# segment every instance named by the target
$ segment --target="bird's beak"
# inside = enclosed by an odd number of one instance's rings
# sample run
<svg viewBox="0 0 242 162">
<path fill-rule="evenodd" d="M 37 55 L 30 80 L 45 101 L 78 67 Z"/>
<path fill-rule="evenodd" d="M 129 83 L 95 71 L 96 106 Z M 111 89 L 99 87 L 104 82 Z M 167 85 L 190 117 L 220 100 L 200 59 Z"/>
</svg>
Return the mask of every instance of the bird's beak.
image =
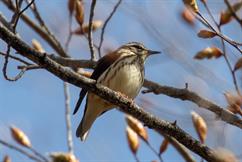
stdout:
<svg viewBox="0 0 242 162">
<path fill-rule="evenodd" d="M 148 50 L 148 56 L 158 54 L 162 53 L 159 51 Z"/>
</svg>

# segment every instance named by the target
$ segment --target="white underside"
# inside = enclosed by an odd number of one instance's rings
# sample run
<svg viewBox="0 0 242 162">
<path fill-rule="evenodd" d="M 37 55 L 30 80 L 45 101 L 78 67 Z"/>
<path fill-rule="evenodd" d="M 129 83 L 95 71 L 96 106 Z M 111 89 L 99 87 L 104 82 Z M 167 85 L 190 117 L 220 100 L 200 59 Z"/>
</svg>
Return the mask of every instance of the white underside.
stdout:
<svg viewBox="0 0 242 162">
<path fill-rule="evenodd" d="M 115 76 L 111 80 L 110 78 L 113 74 L 112 70 L 111 70 L 109 75 L 110 77 L 105 77 L 107 78 L 103 81 L 99 81 L 102 80 L 105 74 L 100 77 L 97 81 L 98 82 L 108 87 L 113 90 L 118 91 L 125 94 L 126 95 L 130 97 L 128 98 L 132 98 L 136 97 L 139 92 L 142 85 L 140 83 L 141 73 L 139 68 L 137 65 L 133 65 L 129 66 L 126 65 L 117 72 Z M 110 80 L 110 82 L 107 82 L 107 80 Z"/>
</svg>

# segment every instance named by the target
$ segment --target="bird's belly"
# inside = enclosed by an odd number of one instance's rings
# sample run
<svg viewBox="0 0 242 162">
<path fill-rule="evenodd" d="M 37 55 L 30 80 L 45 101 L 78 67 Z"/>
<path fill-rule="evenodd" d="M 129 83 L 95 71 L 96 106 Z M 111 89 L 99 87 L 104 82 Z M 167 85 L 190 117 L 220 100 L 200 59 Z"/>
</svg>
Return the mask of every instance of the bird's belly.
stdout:
<svg viewBox="0 0 242 162">
<path fill-rule="evenodd" d="M 126 95 L 130 98 L 133 98 L 137 96 L 141 88 L 143 83 L 142 74 L 138 66 L 134 64 L 135 65 L 126 65 L 120 68 L 116 73 L 114 72 L 110 72 L 110 75 L 104 80 L 106 80 L 103 84 L 108 87 L 116 91 L 118 91 Z"/>
</svg>

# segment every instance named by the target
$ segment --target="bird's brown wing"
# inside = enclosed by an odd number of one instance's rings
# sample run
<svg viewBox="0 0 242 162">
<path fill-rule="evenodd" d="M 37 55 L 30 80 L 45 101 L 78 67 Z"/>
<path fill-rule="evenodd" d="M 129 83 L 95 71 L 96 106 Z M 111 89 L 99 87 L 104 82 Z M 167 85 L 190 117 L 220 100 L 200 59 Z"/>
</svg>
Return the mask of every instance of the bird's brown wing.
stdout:
<svg viewBox="0 0 242 162">
<path fill-rule="evenodd" d="M 120 54 L 116 51 L 113 52 L 108 54 L 103 57 L 98 61 L 97 65 L 94 70 L 90 78 L 93 79 L 97 80 L 101 75 L 102 74 L 117 60 L 120 56 Z M 83 87 L 80 93 L 79 98 L 74 110 L 73 114 L 75 114 L 78 110 L 87 92 L 88 91 L 84 88 Z M 86 104 L 84 114 L 85 115 L 86 110 L 87 106 L 87 102 Z"/>
</svg>

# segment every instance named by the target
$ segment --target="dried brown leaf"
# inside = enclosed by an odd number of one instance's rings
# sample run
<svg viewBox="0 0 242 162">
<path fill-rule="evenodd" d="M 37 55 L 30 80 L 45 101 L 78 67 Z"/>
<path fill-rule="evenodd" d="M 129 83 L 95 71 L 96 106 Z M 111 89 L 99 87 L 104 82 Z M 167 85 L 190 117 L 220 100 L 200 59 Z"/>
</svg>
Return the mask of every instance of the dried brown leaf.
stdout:
<svg viewBox="0 0 242 162">
<path fill-rule="evenodd" d="M 218 158 L 217 161 L 218 162 L 239 162 L 239 161 L 236 157 L 231 151 L 224 148 L 216 148 L 218 149 L 214 149 L 214 155 Z"/>
<path fill-rule="evenodd" d="M 3 162 L 11 162 L 11 160 L 9 156 L 7 155 L 5 155 L 3 159 Z"/>
<path fill-rule="evenodd" d="M 242 110 L 240 106 L 238 105 L 232 105 L 234 106 L 230 106 L 228 107 L 228 111 L 229 111 L 235 114 L 240 114 L 238 115 L 242 116 Z"/>
<path fill-rule="evenodd" d="M 139 147 L 139 141 L 137 133 L 132 129 L 128 126 L 127 125 L 126 131 L 128 143 L 131 150 L 133 154 L 136 154 Z"/>
<path fill-rule="evenodd" d="M 197 13 L 198 12 L 199 12 L 198 6 L 196 0 L 183 0 L 184 4 L 190 7 L 193 11 Z"/>
<path fill-rule="evenodd" d="M 50 156 L 52 160 L 52 162 L 79 162 L 78 158 L 77 160 L 76 158 L 73 154 L 69 153 L 58 152 L 56 153 L 51 153 Z"/>
<path fill-rule="evenodd" d="M 84 6 L 82 1 L 80 0 L 76 0 L 75 7 L 75 12 L 76 10 L 75 15 L 76 21 L 79 23 L 80 27 L 81 27 L 84 21 Z"/>
<path fill-rule="evenodd" d="M 89 24 L 83 24 L 83 26 L 78 28 L 72 32 L 75 33 L 73 34 L 80 35 L 87 34 L 89 31 Z M 98 20 L 94 20 L 96 21 L 93 21 L 93 24 L 92 31 L 96 31 L 97 29 L 101 28 L 102 24 L 103 25 L 102 21 Z"/>
<path fill-rule="evenodd" d="M 223 25 L 229 23 L 232 19 L 232 14 L 230 12 L 222 11 L 220 15 L 220 25 Z"/>
<path fill-rule="evenodd" d="M 242 106 L 242 96 L 237 94 L 238 93 L 226 92 L 225 91 L 224 95 L 229 105 L 237 104 L 241 106 Z"/>
<path fill-rule="evenodd" d="M 15 141 L 21 145 L 27 147 L 31 147 L 31 143 L 29 139 L 25 133 L 21 130 L 18 128 L 12 126 L 11 128 L 10 126 L 11 134 L 12 136 Z"/>
<path fill-rule="evenodd" d="M 238 114 L 242 116 L 242 108 L 241 110 L 242 104 L 242 96 L 236 93 L 237 94 L 234 94 L 230 92 L 225 92 L 224 95 L 228 103 L 228 106 L 227 107 L 229 111 L 235 114 Z"/>
<path fill-rule="evenodd" d="M 234 67 L 234 71 L 238 70 L 238 69 L 242 68 L 242 56 L 236 63 Z"/>
<path fill-rule="evenodd" d="M 197 33 L 198 37 L 203 38 L 212 38 L 216 36 L 217 34 L 211 31 L 207 30 L 200 30 L 198 34 Z"/>
<path fill-rule="evenodd" d="M 184 21 L 191 25 L 194 25 L 195 20 L 195 16 L 190 12 L 193 12 L 188 9 L 189 8 L 184 8 L 181 14 L 182 17 Z"/>
<path fill-rule="evenodd" d="M 194 57 L 196 59 L 203 59 L 205 58 L 209 59 L 213 57 L 218 58 L 224 54 L 222 52 L 219 48 L 215 47 L 210 47 L 203 49 L 204 50 L 198 52 Z"/>
<path fill-rule="evenodd" d="M 146 130 L 141 122 L 135 118 L 129 115 L 126 115 L 126 121 L 129 127 L 135 131 L 140 137 L 146 141 L 148 141 L 148 134 Z"/>
<path fill-rule="evenodd" d="M 167 149 L 169 144 L 169 140 L 165 138 L 164 139 L 160 147 L 159 153 L 160 155 L 166 151 Z"/>
<path fill-rule="evenodd" d="M 197 133 L 201 142 L 204 143 L 205 143 L 206 138 L 207 134 L 207 125 L 205 121 L 200 115 L 193 111 L 191 112 L 192 118 L 192 120 Z"/>
<path fill-rule="evenodd" d="M 41 53 L 45 52 L 45 51 L 40 43 L 40 42 L 35 39 L 32 39 L 32 44 L 33 48 L 39 52 L 43 52 Z"/>
<path fill-rule="evenodd" d="M 72 16 L 75 6 L 76 2 L 76 0 L 68 0 L 68 8 L 70 16 Z"/>
<path fill-rule="evenodd" d="M 220 25 L 223 25 L 228 23 L 232 20 L 233 16 L 233 15 L 230 9 L 229 8 L 226 10 L 221 12 L 220 19 Z M 238 2 L 233 5 L 232 6 L 233 11 L 236 12 L 242 7 L 242 1 L 240 1 Z"/>
</svg>

